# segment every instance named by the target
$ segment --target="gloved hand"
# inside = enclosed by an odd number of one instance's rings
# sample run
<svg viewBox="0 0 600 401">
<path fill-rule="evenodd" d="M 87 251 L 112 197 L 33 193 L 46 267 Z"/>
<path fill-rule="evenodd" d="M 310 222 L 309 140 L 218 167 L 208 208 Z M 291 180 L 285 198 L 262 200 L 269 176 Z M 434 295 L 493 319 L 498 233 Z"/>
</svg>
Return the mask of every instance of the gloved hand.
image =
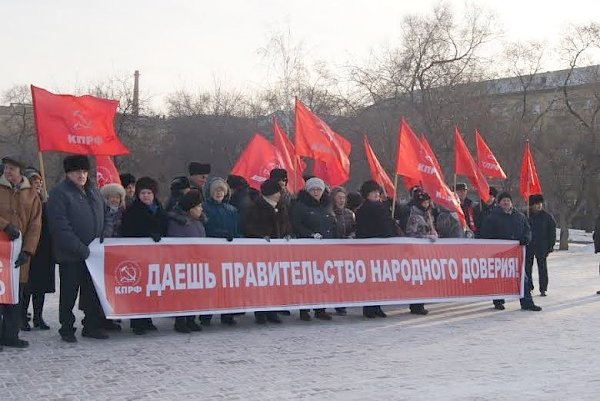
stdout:
<svg viewBox="0 0 600 401">
<path fill-rule="evenodd" d="M 284 238 L 285 240 L 289 242 L 291 240 L 291 236 L 290 235 L 286 235 Z"/>
<path fill-rule="evenodd" d="M 320 233 L 315 233 L 314 235 L 313 233 L 313 238 L 316 239 L 320 240 L 324 238 L 323 237 Z"/>
<path fill-rule="evenodd" d="M 467 230 L 465 233 L 465 237 L 470 239 L 475 238 L 475 234 L 470 230 Z"/>
<path fill-rule="evenodd" d="M 525 246 L 528 245 L 528 240 L 526 239 L 522 239 L 519 241 L 519 245 Z"/>
<path fill-rule="evenodd" d="M 226 239 L 228 242 L 232 242 L 234 237 L 233 236 L 231 233 L 228 233 L 226 237 Z"/>
<path fill-rule="evenodd" d="M 270 242 L 271 240 L 272 239 L 268 236 L 264 236 L 263 239 L 267 241 L 265 242 Z"/>
<path fill-rule="evenodd" d="M 103 244 L 104 240 L 105 239 L 103 235 L 101 236 L 100 236 L 99 240 L 100 244 Z"/>
<path fill-rule="evenodd" d="M 23 265 L 27 263 L 29 260 L 31 255 L 26 251 L 21 251 L 18 256 L 15 262 L 14 268 L 18 268 Z"/>
<path fill-rule="evenodd" d="M 8 236 L 10 241 L 14 241 L 15 240 L 20 236 L 20 232 L 18 228 L 13 225 L 9 223 L 4 229 L 4 231 Z"/>
<path fill-rule="evenodd" d="M 435 235 L 429 235 L 425 238 L 427 238 L 431 241 L 430 242 L 434 243 L 432 242 L 436 242 L 437 238 L 437 236 Z"/>
<path fill-rule="evenodd" d="M 161 241 L 161 237 L 160 234 L 156 233 L 151 233 L 150 236 L 155 243 L 157 243 Z"/>
</svg>

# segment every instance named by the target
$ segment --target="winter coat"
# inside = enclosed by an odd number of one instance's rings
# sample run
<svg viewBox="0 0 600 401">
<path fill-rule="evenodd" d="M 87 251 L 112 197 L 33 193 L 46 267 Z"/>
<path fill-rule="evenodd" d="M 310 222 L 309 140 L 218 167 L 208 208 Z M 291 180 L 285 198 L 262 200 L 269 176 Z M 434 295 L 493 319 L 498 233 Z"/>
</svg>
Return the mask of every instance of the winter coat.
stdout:
<svg viewBox="0 0 600 401">
<path fill-rule="evenodd" d="M 473 210 L 474 215 L 475 227 L 479 230 L 475 234 L 476 238 L 480 238 L 480 232 L 479 232 L 481 228 L 484 224 L 485 219 L 489 216 L 494 209 L 498 207 L 497 203 L 493 202 L 491 205 L 487 205 L 483 201 L 475 206 Z"/>
<path fill-rule="evenodd" d="M 394 220 L 391 216 L 386 204 L 382 202 L 376 202 L 365 200 L 357 210 L 356 213 L 356 238 L 386 238 L 398 236 L 398 229 Z"/>
<path fill-rule="evenodd" d="M 298 195 L 297 199 L 294 203 L 291 216 L 293 230 L 297 238 L 313 238 L 316 233 L 321 234 L 323 238 L 330 239 L 337 238 L 337 225 L 335 216 L 331 207 L 328 194 L 324 193 L 319 201 L 314 198 L 305 190 L 301 190 Z"/>
<path fill-rule="evenodd" d="M 122 219 L 125 209 L 121 207 L 116 210 L 112 210 L 110 207 L 106 206 L 105 209 L 105 219 L 106 223 L 103 232 L 103 238 L 116 238 L 121 236 L 121 231 Z"/>
<path fill-rule="evenodd" d="M 9 224 L 11 224 L 21 231 L 22 239 L 22 250 L 33 254 L 37 247 L 41 230 L 42 207 L 39 195 L 32 187 L 28 179 L 23 176 L 21 184 L 14 189 L 12 185 L 4 176 L 0 176 L 0 229 L 3 230 Z M 20 282 L 25 284 L 28 280 L 29 268 L 29 262 L 20 267 Z"/>
<path fill-rule="evenodd" d="M 289 214 L 284 204 L 280 202 L 274 207 L 270 204 L 261 196 L 247 209 L 247 217 L 243 226 L 243 232 L 245 237 L 254 238 L 261 238 L 265 237 L 276 238 L 282 238 L 292 234 L 289 218 Z"/>
<path fill-rule="evenodd" d="M 346 238 L 354 238 L 356 229 L 356 221 L 355 214 L 351 210 L 346 208 L 341 209 L 333 207 L 333 210 L 335 215 L 337 227 L 337 237 L 345 239 Z"/>
<path fill-rule="evenodd" d="M 493 239 L 516 240 L 526 245 L 531 241 L 531 232 L 529 224 L 526 217 L 514 208 L 508 213 L 499 207 L 494 209 L 485 221 L 480 229 L 480 238 Z"/>
<path fill-rule="evenodd" d="M 599 253 L 600 251 L 600 216 L 596 219 L 595 226 L 593 237 L 594 243 L 595 253 Z"/>
<path fill-rule="evenodd" d="M 410 214 L 407 222 L 406 235 L 410 237 L 423 238 L 430 236 L 438 236 L 437 232 L 435 228 L 433 217 L 430 209 L 424 210 L 416 206 L 412 206 Z"/>
<path fill-rule="evenodd" d="M 206 233 L 205 228 L 201 220 L 191 218 L 188 214 L 180 210 L 176 210 L 168 214 L 169 219 L 167 232 L 167 236 L 172 237 L 186 237 L 201 238 L 206 237 Z"/>
<path fill-rule="evenodd" d="M 440 238 L 462 238 L 466 235 L 455 213 L 448 210 L 441 209 L 435 222 L 436 230 Z"/>
<path fill-rule="evenodd" d="M 467 226 L 473 233 L 476 233 L 479 227 L 476 226 L 475 221 L 475 216 L 472 199 L 468 198 L 464 198 L 466 199 L 461 203 L 461 207 L 463 211 Z"/>
<path fill-rule="evenodd" d="M 47 204 L 48 218 L 53 247 L 54 255 L 58 263 L 69 262 L 81 262 L 89 257 L 89 250 L 88 246 L 94 239 L 102 236 L 105 223 L 105 203 L 95 185 L 88 180 L 82 191 L 73 182 L 66 178 L 51 189 Z"/>
<path fill-rule="evenodd" d="M 244 226 L 244 222 L 247 217 L 248 213 L 248 209 L 253 205 L 253 201 L 251 199 L 249 195 L 249 188 L 240 188 L 234 192 L 229 201 L 229 204 L 237 209 L 239 218 L 239 226 L 242 227 Z"/>
<path fill-rule="evenodd" d="M 398 218 L 399 224 L 401 228 L 404 232 L 406 232 L 406 228 L 412 207 L 415 205 L 415 202 L 412 200 L 407 203 L 400 206 L 396 208 L 399 209 Z M 395 213 L 396 215 L 396 210 Z"/>
<path fill-rule="evenodd" d="M 40 238 L 35 253 L 31 256 L 28 286 L 28 291 L 34 294 L 47 293 L 55 293 L 55 262 L 52 250 L 52 239 L 50 233 L 48 220 L 46 203 L 42 203 L 42 222 Z"/>
<path fill-rule="evenodd" d="M 556 223 L 552 215 L 544 210 L 537 212 L 531 212 L 529 218 L 529 223 L 531 230 L 531 241 L 528 246 L 528 251 L 534 253 L 534 255 L 541 257 L 546 257 L 549 252 L 553 250 L 556 240 Z"/>
<path fill-rule="evenodd" d="M 160 204 L 155 199 L 155 204 L 157 207 L 155 213 L 146 205 L 136 198 L 123 214 L 121 229 L 121 237 L 147 237 L 158 236 L 162 237 L 166 236 L 168 220 L 166 213 Z"/>
</svg>

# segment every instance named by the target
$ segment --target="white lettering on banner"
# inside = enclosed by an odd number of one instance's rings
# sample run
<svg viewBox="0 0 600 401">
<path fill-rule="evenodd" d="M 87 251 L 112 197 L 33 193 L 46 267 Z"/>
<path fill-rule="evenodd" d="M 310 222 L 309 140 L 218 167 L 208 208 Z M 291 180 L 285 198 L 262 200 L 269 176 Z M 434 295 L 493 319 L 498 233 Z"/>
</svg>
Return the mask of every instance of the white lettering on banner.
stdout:
<svg viewBox="0 0 600 401">
<path fill-rule="evenodd" d="M 67 136 L 67 140 L 69 144 L 75 144 L 90 145 L 94 144 L 96 145 L 100 145 L 104 142 L 103 141 L 102 137 L 98 136 L 85 136 L 69 134 Z"/>
<path fill-rule="evenodd" d="M 475 280 L 480 279 L 494 279 L 498 277 L 505 278 L 515 278 L 519 276 L 517 274 L 518 258 L 461 258 L 462 270 L 462 282 L 465 283 L 467 282 L 471 283 Z"/>
<path fill-rule="evenodd" d="M 6 286 L 3 280 L 0 280 L 0 296 L 4 295 L 6 292 Z M 2 271 L 3 267 L 4 267 L 2 262 L 0 260 L 0 274 Z"/>
<path fill-rule="evenodd" d="M 413 285 L 417 283 L 417 280 L 422 286 L 423 284 L 423 278 L 421 268 L 421 266 L 418 259 L 413 259 L 411 264 L 412 268 L 412 273 L 411 284 L 414 284 Z"/>
<path fill-rule="evenodd" d="M 156 292 L 159 297 L 164 290 L 171 290 L 202 289 L 214 288 L 216 285 L 216 276 L 209 271 L 208 263 L 174 263 L 174 274 L 170 264 L 164 264 L 161 275 L 161 264 L 148 264 L 148 281 L 146 287 L 146 297 L 151 296 L 152 292 Z M 132 292 L 141 293 L 141 286 L 135 287 L 115 287 L 116 294 L 127 294 Z"/>
<path fill-rule="evenodd" d="M 499 171 L 499 167 L 497 164 L 484 161 L 482 161 L 482 165 L 484 168 L 491 169 Z"/>
</svg>

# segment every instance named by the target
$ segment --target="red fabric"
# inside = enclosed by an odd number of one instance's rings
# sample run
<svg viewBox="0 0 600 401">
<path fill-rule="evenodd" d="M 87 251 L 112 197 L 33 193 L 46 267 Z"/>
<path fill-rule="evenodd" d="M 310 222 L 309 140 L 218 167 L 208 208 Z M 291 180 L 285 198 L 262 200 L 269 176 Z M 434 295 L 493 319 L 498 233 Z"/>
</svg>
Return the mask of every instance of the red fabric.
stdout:
<svg viewBox="0 0 600 401">
<path fill-rule="evenodd" d="M 477 164 L 483 174 L 490 179 L 506 179 L 507 177 L 494 155 L 481 136 L 477 129 L 475 131 Z"/>
<path fill-rule="evenodd" d="M 304 182 L 302 174 L 306 167 L 306 163 L 301 158 L 295 154 L 294 146 L 285 133 L 279 125 L 275 117 L 272 118 L 273 142 L 274 146 L 279 152 L 284 163 L 284 167 L 288 173 L 288 188 L 290 188 L 292 192 L 299 192 L 304 186 Z"/>
<path fill-rule="evenodd" d="M 118 105 L 118 101 L 98 98 L 91 96 L 56 95 L 37 87 L 31 86 L 39 151 L 59 151 L 78 154 L 111 155 L 119 155 L 128 154 L 129 150 L 119 141 L 113 127 L 114 116 Z"/>
<path fill-rule="evenodd" d="M 363 141 L 365 150 L 366 158 L 371 176 L 374 181 L 384 188 L 387 197 L 393 197 L 395 192 L 394 186 L 391 180 L 381 165 L 376 156 L 369 143 L 367 136 L 365 134 Z"/>
<path fill-rule="evenodd" d="M 402 118 L 398 141 L 398 151 L 396 167 L 396 171 L 398 175 L 408 178 L 407 182 L 419 183 L 422 187 L 430 196 L 433 202 L 451 211 L 456 212 L 462 225 L 465 226 L 465 218 L 457 196 L 453 193 L 443 180 L 433 161 L 434 158 L 421 143 L 408 124 Z"/>
<path fill-rule="evenodd" d="M 484 176 L 475 163 L 456 126 L 454 130 L 455 152 L 455 164 L 454 166 L 456 175 L 466 176 L 477 191 L 479 197 L 483 202 L 487 202 L 491 196 L 489 193 L 489 186 Z"/>
<path fill-rule="evenodd" d="M 435 155 L 426 138 L 424 134 L 422 134 L 420 140 L 421 143 L 430 156 L 431 156 L 434 163 L 443 181 L 445 181 L 445 176 L 444 178 L 443 172 L 439 163 Z"/>
<path fill-rule="evenodd" d="M 105 184 L 116 183 L 121 184 L 121 182 L 118 171 L 115 166 L 111 156 L 96 156 L 96 176 L 98 188 L 102 188 Z"/>
<path fill-rule="evenodd" d="M 238 160 L 233 167 L 230 174 L 244 177 L 247 181 L 250 187 L 260 190 L 260 185 L 269 178 L 270 171 L 275 168 L 284 168 L 281 156 L 273 144 L 261 135 L 256 132 L 246 147 L 240 155 Z"/>
<path fill-rule="evenodd" d="M 312 158 L 325 164 L 325 168 L 320 167 L 316 170 L 320 175 L 314 174 L 318 177 L 322 179 L 331 186 L 341 185 L 349 179 L 350 173 L 350 165 L 349 156 L 351 149 L 351 144 L 343 137 L 335 132 L 324 122 L 306 108 L 307 107 L 296 98 L 295 119 L 295 150 L 297 155 Z"/>
<path fill-rule="evenodd" d="M 530 150 L 529 142 L 527 140 L 521 165 L 520 175 L 519 190 L 520 194 L 525 201 L 528 203 L 529 195 L 542 194 L 542 190 L 533 159 Z"/>
</svg>

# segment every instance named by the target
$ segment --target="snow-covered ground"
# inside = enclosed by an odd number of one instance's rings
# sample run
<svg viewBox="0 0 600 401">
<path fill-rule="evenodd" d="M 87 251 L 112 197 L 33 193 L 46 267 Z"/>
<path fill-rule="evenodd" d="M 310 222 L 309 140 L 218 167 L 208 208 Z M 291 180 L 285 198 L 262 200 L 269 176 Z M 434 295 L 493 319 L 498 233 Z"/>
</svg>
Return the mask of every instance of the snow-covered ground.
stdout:
<svg viewBox="0 0 600 401">
<path fill-rule="evenodd" d="M 491 302 L 428 305 L 431 313 L 424 317 L 410 315 L 404 306 L 384 308 L 390 313 L 387 319 L 365 320 L 358 309 L 351 309 L 348 317 L 336 317 L 330 322 L 300 322 L 296 312 L 281 325 L 256 326 L 251 315 L 242 316 L 238 327 L 228 328 L 215 324 L 201 333 L 185 335 L 173 333 L 171 319 L 155 319 L 160 331 L 144 336 L 135 336 L 127 330 L 116 334 L 106 341 L 82 339 L 75 345 L 61 343 L 57 334 L 57 295 L 49 297 L 48 322 L 54 329 L 49 332 L 34 331 L 21 335 L 33 344 L 28 350 L 5 349 L 0 355 L 0 400 L 207 400 L 211 399 L 262 400 L 304 399 L 313 400 L 594 400 L 600 399 L 600 298 L 599 255 L 594 255 L 592 244 L 572 244 L 570 251 L 555 251 L 549 258 L 550 283 L 547 297 L 543 298 L 534 290 L 534 301 L 544 308 L 541 312 L 521 311 L 518 302 L 508 302 L 506 311 L 493 310 Z M 534 282 L 537 288 L 537 273 L 534 268 Z"/>
</svg>

